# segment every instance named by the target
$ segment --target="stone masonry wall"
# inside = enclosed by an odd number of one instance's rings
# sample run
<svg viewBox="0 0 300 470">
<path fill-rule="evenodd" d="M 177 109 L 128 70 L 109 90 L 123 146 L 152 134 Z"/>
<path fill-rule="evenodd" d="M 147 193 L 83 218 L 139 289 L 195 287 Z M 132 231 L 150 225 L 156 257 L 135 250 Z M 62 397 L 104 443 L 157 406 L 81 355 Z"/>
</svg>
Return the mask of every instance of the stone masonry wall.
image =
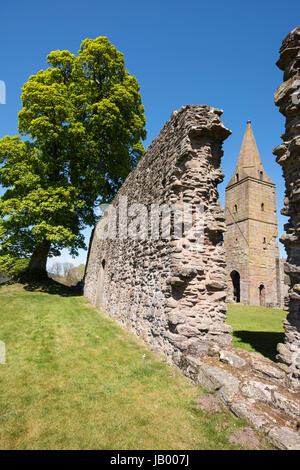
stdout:
<svg viewBox="0 0 300 470">
<path fill-rule="evenodd" d="M 285 196 L 283 214 L 290 218 L 285 226 L 286 233 L 281 239 L 285 246 L 287 254 L 287 261 L 285 265 L 285 281 L 289 286 L 288 296 L 285 301 L 285 308 L 289 313 L 284 323 L 285 331 L 285 343 L 278 345 L 278 359 L 289 366 L 289 371 L 292 382 L 296 387 L 300 387 L 300 196 L 300 65 L 300 27 L 296 27 L 283 41 L 277 66 L 284 71 L 283 83 L 276 91 L 274 96 L 276 105 L 279 106 L 280 112 L 286 117 L 285 132 L 282 136 L 283 143 L 274 149 L 273 153 L 277 156 L 276 161 L 282 166 L 286 189 Z"/>
<path fill-rule="evenodd" d="M 129 209 L 132 203 L 143 203 L 149 209 L 152 204 L 176 204 L 180 208 L 184 203 L 204 205 L 204 243 L 199 243 L 193 231 L 184 234 L 183 238 L 177 238 L 173 235 L 168 239 L 150 239 L 134 240 L 130 237 L 102 240 L 99 234 L 107 222 L 105 216 L 101 218 L 95 230 L 90 249 L 85 279 L 84 294 L 92 303 L 105 311 L 179 365 L 181 354 L 197 349 L 204 339 L 228 347 L 231 343 L 231 327 L 225 324 L 225 265 L 222 235 L 225 228 L 224 217 L 218 201 L 217 185 L 223 178 L 220 166 L 222 154 L 222 143 L 231 133 L 224 126 L 220 117 L 223 111 L 203 105 L 195 106 L 189 105 L 172 113 L 171 120 L 167 122 L 157 138 L 152 143 L 135 170 L 129 175 L 112 204 L 118 211 L 124 197 L 128 197 L 128 217 L 131 223 L 134 218 Z"/>
</svg>

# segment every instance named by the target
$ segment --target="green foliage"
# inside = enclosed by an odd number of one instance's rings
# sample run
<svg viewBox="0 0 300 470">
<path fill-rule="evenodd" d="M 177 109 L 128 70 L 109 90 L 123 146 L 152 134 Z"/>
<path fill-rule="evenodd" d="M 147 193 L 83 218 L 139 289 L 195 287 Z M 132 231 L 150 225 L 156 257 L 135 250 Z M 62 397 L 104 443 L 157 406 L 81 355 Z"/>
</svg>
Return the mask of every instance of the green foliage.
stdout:
<svg viewBox="0 0 300 470">
<path fill-rule="evenodd" d="M 48 56 L 49 68 L 31 76 L 22 91 L 22 109 L 19 113 L 19 133 L 29 140 L 24 141 L 18 137 L 5 137 L 0 140 L 0 184 L 8 189 L 0 201 L 0 232 L 1 250 L 4 254 L 13 247 L 16 256 L 29 257 L 38 246 L 48 243 L 50 256 L 58 256 L 62 247 L 67 247 L 72 255 L 76 255 L 78 248 L 86 248 L 81 231 L 84 227 L 93 225 L 96 221 L 95 208 L 99 203 L 110 201 L 128 174 L 135 166 L 143 151 L 142 140 L 146 138 L 144 109 L 141 103 L 138 82 L 124 67 L 124 57 L 104 36 L 93 40 L 87 39 L 82 42 L 78 55 L 72 54 L 68 51 L 53 51 Z"/>
<path fill-rule="evenodd" d="M 0 255 L 0 272 L 4 273 L 9 277 L 19 277 L 27 268 L 29 263 L 29 259 L 27 258 L 19 258 L 11 254 L 8 253 L 4 255 Z"/>
<path fill-rule="evenodd" d="M 73 285 L 82 280 L 85 272 L 85 266 L 84 264 L 80 264 L 82 265 L 72 267 L 69 274 L 69 285 Z"/>
</svg>

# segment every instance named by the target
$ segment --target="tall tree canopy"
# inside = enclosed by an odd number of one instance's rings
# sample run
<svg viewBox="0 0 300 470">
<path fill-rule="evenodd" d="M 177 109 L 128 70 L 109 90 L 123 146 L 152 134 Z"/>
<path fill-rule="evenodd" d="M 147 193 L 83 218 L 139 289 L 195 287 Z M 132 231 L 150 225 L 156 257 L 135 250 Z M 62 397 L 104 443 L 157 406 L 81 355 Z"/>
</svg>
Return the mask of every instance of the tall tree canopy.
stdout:
<svg viewBox="0 0 300 470">
<path fill-rule="evenodd" d="M 29 271 L 46 272 L 47 256 L 59 256 L 61 248 L 67 247 L 74 256 L 79 248 L 86 248 L 81 231 L 85 226 L 91 226 L 96 222 L 95 207 L 101 202 L 110 201 L 130 171 L 134 168 L 144 149 L 142 143 L 146 136 L 144 109 L 142 105 L 138 82 L 125 68 L 123 55 L 104 36 L 94 40 L 88 39 L 83 41 L 77 56 L 68 51 L 53 51 L 46 57 L 50 67 L 30 77 L 22 90 L 22 109 L 19 113 L 19 131 L 22 137 L 5 137 L 0 140 L 0 184 L 8 189 L 0 200 L 0 263 L 22 258 L 29 258 Z"/>
</svg>

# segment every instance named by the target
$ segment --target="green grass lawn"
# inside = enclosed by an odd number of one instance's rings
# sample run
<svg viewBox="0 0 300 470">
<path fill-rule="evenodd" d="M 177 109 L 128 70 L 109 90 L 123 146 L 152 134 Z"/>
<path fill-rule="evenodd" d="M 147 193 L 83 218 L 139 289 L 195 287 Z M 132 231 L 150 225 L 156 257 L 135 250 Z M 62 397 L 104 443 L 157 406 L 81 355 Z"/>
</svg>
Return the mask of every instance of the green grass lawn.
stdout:
<svg viewBox="0 0 300 470">
<path fill-rule="evenodd" d="M 283 320 L 286 316 L 286 312 L 280 310 L 261 307 L 247 306 L 239 304 L 228 304 L 227 323 L 233 327 L 234 346 L 240 347 L 249 351 L 255 351 L 275 361 L 276 350 L 276 346 L 279 342 L 283 342 L 284 336 L 283 331 Z"/>
<path fill-rule="evenodd" d="M 0 339 L 6 343 L 6 364 L 0 366 L 0 449 L 239 449 L 237 445 L 229 444 L 228 438 L 238 427 L 246 425 L 244 421 L 235 419 L 227 410 L 210 414 L 196 409 L 194 401 L 202 392 L 172 367 L 168 366 L 161 358 L 151 353 L 137 338 L 97 311 L 84 299 L 68 288 L 45 288 L 43 293 L 29 286 L 13 285 L 0 287 Z M 262 448 L 268 448 L 267 444 L 262 440 Z"/>
</svg>

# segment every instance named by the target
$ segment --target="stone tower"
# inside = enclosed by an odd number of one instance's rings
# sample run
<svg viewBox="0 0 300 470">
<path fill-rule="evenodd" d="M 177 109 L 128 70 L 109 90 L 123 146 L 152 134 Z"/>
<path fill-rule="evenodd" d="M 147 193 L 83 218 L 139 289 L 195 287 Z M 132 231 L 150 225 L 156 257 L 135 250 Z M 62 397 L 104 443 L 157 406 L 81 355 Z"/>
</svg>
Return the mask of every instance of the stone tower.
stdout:
<svg viewBox="0 0 300 470">
<path fill-rule="evenodd" d="M 237 164 L 234 174 L 226 187 L 226 224 L 227 230 L 224 237 L 224 242 L 226 253 L 228 284 L 228 301 L 234 301 L 252 305 L 272 306 L 281 307 L 280 280 L 280 270 L 279 249 L 277 240 L 276 190 L 275 185 L 264 170 L 251 127 L 251 121 L 248 121 Z"/>
</svg>

